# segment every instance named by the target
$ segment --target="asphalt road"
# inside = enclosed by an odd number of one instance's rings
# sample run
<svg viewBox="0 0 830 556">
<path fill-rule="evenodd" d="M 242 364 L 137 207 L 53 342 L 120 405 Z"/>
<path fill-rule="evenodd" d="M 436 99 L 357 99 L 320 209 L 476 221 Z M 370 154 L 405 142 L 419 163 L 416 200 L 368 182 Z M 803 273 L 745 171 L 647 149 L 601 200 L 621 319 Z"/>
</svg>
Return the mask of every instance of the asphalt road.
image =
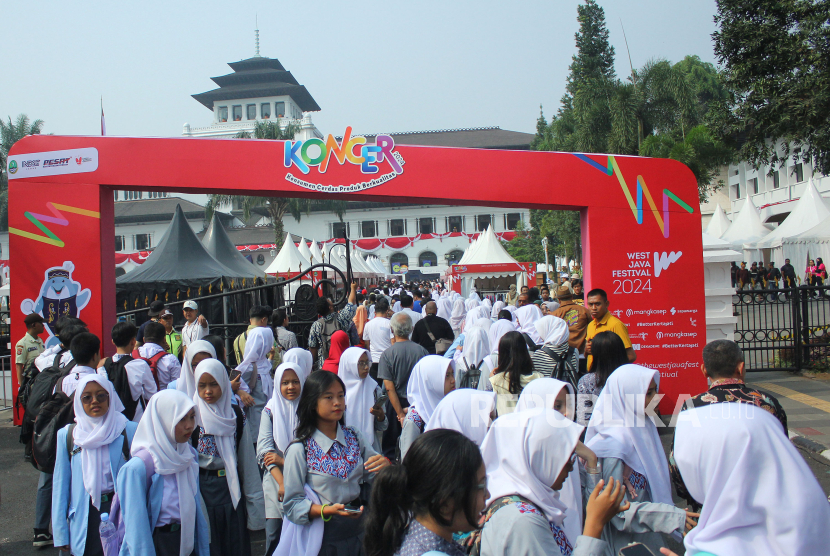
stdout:
<svg viewBox="0 0 830 556">
<path fill-rule="evenodd" d="M 32 526 L 38 478 L 38 472 L 28 463 L 22 459 L 22 446 L 18 442 L 18 429 L 11 425 L 10 412 L 4 410 L 0 415 L 0 525 L 0 555 L 5 556 L 9 555 L 54 554 L 53 548 L 36 549 L 32 547 Z M 824 490 L 825 494 L 830 495 L 830 461 L 799 448 L 799 452 L 803 455 Z M 263 533 L 254 533 L 252 540 L 252 554 L 256 556 L 265 552 Z M 661 435 L 665 449 L 668 451 L 672 436 L 671 431 L 665 429 Z M 671 548 L 681 555 L 683 547 L 671 542 Z M 674 500 L 682 508 L 682 501 Z"/>
</svg>

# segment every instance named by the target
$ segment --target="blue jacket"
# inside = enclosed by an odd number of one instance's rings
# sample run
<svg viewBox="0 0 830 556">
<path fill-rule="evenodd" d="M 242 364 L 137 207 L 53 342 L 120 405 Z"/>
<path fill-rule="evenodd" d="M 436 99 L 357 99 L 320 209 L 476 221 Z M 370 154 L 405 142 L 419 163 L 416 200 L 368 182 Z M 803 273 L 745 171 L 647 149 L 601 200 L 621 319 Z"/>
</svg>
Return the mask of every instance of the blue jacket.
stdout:
<svg viewBox="0 0 830 556">
<path fill-rule="evenodd" d="M 52 519 L 54 546 L 70 546 L 72 554 L 81 555 L 85 554 L 90 497 L 84 487 L 82 461 L 78 454 L 70 459 L 66 446 L 69 425 L 58 431 L 56 461 L 53 479 L 52 502 Z M 114 484 L 120 470 L 125 462 L 122 450 L 124 436 L 119 436 L 109 447 L 111 470 Z M 131 443 L 137 427 L 137 423 L 127 422 L 126 427 L 127 437 Z"/>
<path fill-rule="evenodd" d="M 138 457 L 134 457 L 122 467 L 118 477 L 116 489 L 122 504 L 122 515 L 125 525 L 125 536 L 120 552 L 121 556 L 137 555 L 142 556 L 156 554 L 152 537 L 155 524 L 160 514 L 164 488 L 164 477 L 155 473 L 150 478 L 151 483 L 148 494 L 146 469 L 143 460 Z M 195 496 L 196 517 L 194 551 L 197 556 L 209 556 L 209 529 L 202 508 L 200 495 L 197 488 Z"/>
</svg>

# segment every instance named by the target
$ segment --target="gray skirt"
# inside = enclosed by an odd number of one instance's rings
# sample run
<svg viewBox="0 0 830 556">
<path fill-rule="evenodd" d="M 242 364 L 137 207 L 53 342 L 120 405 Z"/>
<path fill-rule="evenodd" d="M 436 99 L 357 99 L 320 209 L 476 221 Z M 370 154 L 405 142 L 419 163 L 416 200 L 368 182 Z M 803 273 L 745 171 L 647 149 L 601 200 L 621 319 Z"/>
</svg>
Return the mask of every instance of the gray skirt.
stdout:
<svg viewBox="0 0 830 556">
<path fill-rule="evenodd" d="M 319 556 L 364 556 L 363 540 L 364 532 L 364 518 L 362 514 L 358 519 L 340 516 L 333 516 L 330 521 L 325 522 L 322 543 Z"/>
<path fill-rule="evenodd" d="M 210 550 L 211 556 L 235 555 L 250 556 L 250 540 L 247 525 L 247 517 L 244 494 L 234 509 L 226 476 L 218 477 L 215 471 L 208 475 L 200 472 L 199 479 L 199 487 L 206 509 L 210 527 Z"/>
</svg>

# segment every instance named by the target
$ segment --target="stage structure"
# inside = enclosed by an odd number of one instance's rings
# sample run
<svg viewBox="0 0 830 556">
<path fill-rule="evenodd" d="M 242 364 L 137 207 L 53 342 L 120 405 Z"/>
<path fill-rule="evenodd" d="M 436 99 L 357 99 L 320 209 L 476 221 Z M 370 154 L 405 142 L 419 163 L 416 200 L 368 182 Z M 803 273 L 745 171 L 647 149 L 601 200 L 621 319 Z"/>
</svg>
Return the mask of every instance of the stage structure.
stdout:
<svg viewBox="0 0 830 556">
<path fill-rule="evenodd" d="M 12 293 L 12 339 L 24 335 L 23 317 L 30 312 L 41 312 L 49 326 L 62 315 L 79 315 L 107 346 L 116 311 L 113 207 L 115 190 L 173 191 L 189 193 L 223 193 L 371 201 L 580 210 L 583 245 L 585 289 L 605 288 L 611 300 L 610 310 L 628 325 L 639 363 L 661 370 L 662 412 L 671 412 L 679 395 L 706 389 L 699 368 L 705 336 L 703 259 L 696 179 L 688 168 L 675 160 L 589 154 L 452 148 L 396 145 L 390 136 L 379 135 L 368 141 L 346 129 L 341 140 L 332 136 L 295 141 L 171 138 L 87 137 L 39 135 L 26 137 L 13 147 L 8 158 L 10 255 L 16 273 Z"/>
</svg>

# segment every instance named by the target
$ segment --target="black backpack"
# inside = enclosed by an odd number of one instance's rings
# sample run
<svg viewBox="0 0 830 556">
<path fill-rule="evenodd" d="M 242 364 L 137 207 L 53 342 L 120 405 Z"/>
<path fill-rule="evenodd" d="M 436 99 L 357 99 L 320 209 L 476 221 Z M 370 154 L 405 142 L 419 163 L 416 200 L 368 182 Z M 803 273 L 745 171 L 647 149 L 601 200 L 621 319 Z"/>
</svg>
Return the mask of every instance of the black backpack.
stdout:
<svg viewBox="0 0 830 556">
<path fill-rule="evenodd" d="M 126 370 L 126 365 L 134 359 L 129 355 L 123 355 L 117 362 L 113 362 L 112 358 L 107 358 L 103 366 L 107 373 L 107 377 L 113 384 L 114 390 L 120 399 L 125 408 L 122 413 L 126 416 L 128 420 L 133 420 L 139 403 L 144 407 L 143 396 L 140 396 L 138 400 L 133 399 L 132 392 Z"/>
<path fill-rule="evenodd" d="M 521 333 L 527 345 L 530 352 L 535 352 L 539 347 L 535 342 L 530 336 L 530 335 L 524 332 Z"/>
<path fill-rule="evenodd" d="M 461 379 L 459 388 L 466 388 L 477 389 L 479 383 L 481 372 L 481 364 L 477 365 L 470 365 L 465 358 L 463 358 L 467 369 Z"/>
<path fill-rule="evenodd" d="M 58 389 L 47 402 L 43 404 L 35 420 L 31 444 L 32 456 L 32 464 L 40 471 L 47 473 L 53 473 L 56 459 L 57 443 L 57 433 L 64 427 L 74 422 L 74 391 L 72 396 L 68 396 L 60 389 L 63 377 L 57 383 Z"/>
<path fill-rule="evenodd" d="M 26 406 L 27 406 L 33 384 L 40 372 L 35 363 L 36 359 L 31 359 L 23 369 L 21 383 L 19 387 L 18 394 L 15 403 L 15 412 L 25 411 Z"/>
<path fill-rule="evenodd" d="M 318 361 L 324 361 L 328 356 L 331 343 L 331 337 L 337 330 L 343 330 L 339 322 L 339 320 L 336 315 L 335 318 L 330 322 L 324 318 L 318 319 L 321 323 L 321 329 L 320 333 L 321 339 L 321 343 L 319 347 Z M 316 367 L 318 362 L 314 361 Z M 348 330 L 344 330 L 347 334 L 348 334 Z"/>
<path fill-rule="evenodd" d="M 551 374 L 551 378 L 571 383 L 575 390 L 578 382 L 577 376 L 578 369 L 568 369 L 567 363 L 572 358 L 575 348 L 569 346 L 564 355 L 560 356 L 551 348 L 544 346 L 541 350 L 550 357 L 556 363 L 557 367 L 555 371 Z"/>
<path fill-rule="evenodd" d="M 56 355 L 52 365 L 35 375 L 26 393 L 25 413 L 22 422 L 20 436 L 20 443 L 27 444 L 31 441 L 34 428 L 34 424 L 43 405 L 51 399 L 57 383 L 59 379 L 68 374 L 75 365 L 74 360 L 61 369 L 60 361 L 66 350 L 62 350 Z"/>
<path fill-rule="evenodd" d="M 242 409 L 237 405 L 233 404 L 232 407 L 236 416 L 236 437 L 235 439 L 237 452 L 242 438 L 244 423 L 244 419 Z M 198 449 L 199 435 L 199 427 L 197 426 L 191 436 L 191 442 L 194 448 Z"/>
</svg>

